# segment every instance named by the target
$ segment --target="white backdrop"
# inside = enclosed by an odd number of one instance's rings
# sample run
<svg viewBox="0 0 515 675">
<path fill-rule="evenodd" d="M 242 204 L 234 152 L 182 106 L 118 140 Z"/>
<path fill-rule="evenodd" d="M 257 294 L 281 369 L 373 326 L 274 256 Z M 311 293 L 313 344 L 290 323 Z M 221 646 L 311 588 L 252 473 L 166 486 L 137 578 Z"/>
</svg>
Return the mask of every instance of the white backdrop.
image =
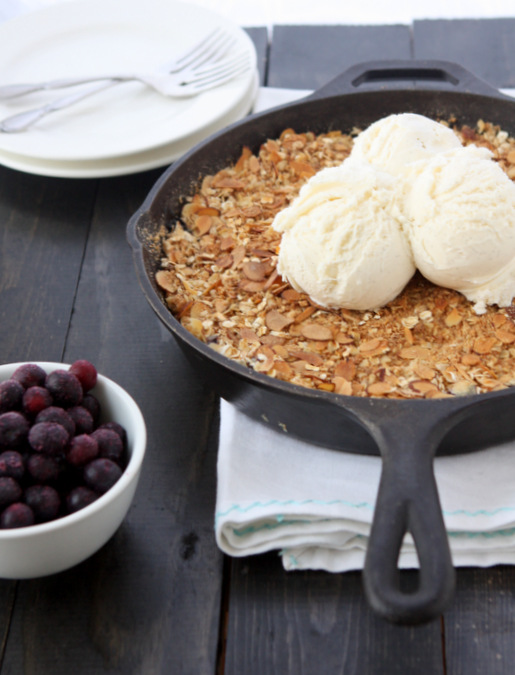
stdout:
<svg viewBox="0 0 515 675">
<path fill-rule="evenodd" d="M 390 2 L 383 0 L 193 0 L 197 4 L 231 17 L 238 25 L 251 26 L 281 24 L 335 24 L 410 23 L 413 19 L 457 18 L 480 18 L 511 17 L 515 16 L 515 5 L 513 0 L 434 0 L 397 0 Z M 60 2 L 73 2 L 77 0 L 0 0 L 0 21 L 22 12 Z M 124 0 L 120 0 L 120 5 L 123 9 Z M 192 0 L 181 0 L 188 3 Z"/>
</svg>

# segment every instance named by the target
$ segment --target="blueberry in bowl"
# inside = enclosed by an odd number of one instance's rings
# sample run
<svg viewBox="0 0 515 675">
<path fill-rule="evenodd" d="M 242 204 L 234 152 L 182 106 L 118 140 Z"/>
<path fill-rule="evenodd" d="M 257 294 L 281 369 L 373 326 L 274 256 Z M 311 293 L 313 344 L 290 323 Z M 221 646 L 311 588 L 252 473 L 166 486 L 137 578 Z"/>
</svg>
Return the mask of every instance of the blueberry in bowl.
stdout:
<svg viewBox="0 0 515 675">
<path fill-rule="evenodd" d="M 131 504 L 138 482 L 146 447 L 146 427 L 141 411 L 131 396 L 119 385 L 98 373 L 90 361 L 80 360 L 71 364 L 36 362 L 0 365 L 0 578 L 22 579 L 48 575 L 70 568 L 89 557 L 111 538 L 122 522 Z"/>
</svg>

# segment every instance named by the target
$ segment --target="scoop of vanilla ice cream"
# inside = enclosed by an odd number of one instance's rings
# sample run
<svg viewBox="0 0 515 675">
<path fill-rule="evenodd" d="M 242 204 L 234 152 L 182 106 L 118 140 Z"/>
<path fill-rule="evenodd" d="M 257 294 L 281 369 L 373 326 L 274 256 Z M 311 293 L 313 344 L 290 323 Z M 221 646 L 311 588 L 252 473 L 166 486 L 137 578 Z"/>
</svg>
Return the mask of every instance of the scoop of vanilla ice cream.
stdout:
<svg viewBox="0 0 515 675">
<path fill-rule="evenodd" d="M 318 304 L 328 307 L 343 307 L 360 310 L 373 309 L 382 306 L 397 296 L 414 274 L 415 268 L 407 239 L 395 214 L 396 180 L 391 176 L 368 165 L 344 162 L 341 166 L 324 169 L 313 176 L 302 188 L 298 196 L 291 205 L 276 215 L 273 224 L 274 229 L 283 233 L 279 252 L 278 271 L 298 291 L 307 293 Z"/>
<path fill-rule="evenodd" d="M 424 276 L 434 283 L 460 292 L 469 300 L 476 303 L 475 310 L 480 313 L 485 311 L 485 304 L 509 305 L 515 294 L 515 185 L 491 157 L 491 153 L 486 149 L 472 145 L 442 152 L 427 161 L 413 164 L 403 183 L 403 213 L 406 218 L 405 229 L 409 236 L 416 266 Z"/>
<path fill-rule="evenodd" d="M 350 159 L 369 163 L 395 175 L 402 174 L 408 165 L 416 161 L 429 158 L 438 153 L 462 146 L 460 140 L 452 130 L 444 125 L 424 116 L 410 113 L 390 115 L 375 122 L 357 136 L 354 142 Z"/>
</svg>

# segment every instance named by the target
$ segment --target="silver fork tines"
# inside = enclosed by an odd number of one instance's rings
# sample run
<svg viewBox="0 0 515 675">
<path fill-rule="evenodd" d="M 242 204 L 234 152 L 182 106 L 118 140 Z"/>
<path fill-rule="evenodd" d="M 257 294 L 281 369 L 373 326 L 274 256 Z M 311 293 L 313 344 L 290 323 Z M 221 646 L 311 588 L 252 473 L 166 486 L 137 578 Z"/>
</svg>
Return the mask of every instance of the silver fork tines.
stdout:
<svg viewBox="0 0 515 675">
<path fill-rule="evenodd" d="M 89 87 L 55 100 L 45 105 L 10 116 L 0 121 L 0 133 L 14 133 L 24 131 L 54 111 L 63 110 L 96 93 L 127 81 L 136 80 L 143 82 L 165 96 L 180 98 L 197 95 L 202 92 L 221 85 L 243 74 L 250 66 L 249 55 L 245 52 L 236 54 L 229 58 L 222 58 L 235 40 L 228 35 L 221 41 L 215 31 L 209 35 L 207 48 L 205 42 L 193 48 L 174 63 L 172 72 L 168 63 L 166 67 L 168 72 L 159 72 L 149 75 L 130 75 L 107 78 L 100 80 L 88 80 Z"/>
<path fill-rule="evenodd" d="M 163 72 L 174 74 L 215 62 L 226 55 L 235 42 L 234 37 L 217 27 L 198 43 L 188 49 L 173 60 L 162 65 L 156 72 Z M 61 89 L 105 80 L 124 81 L 131 79 L 139 79 L 137 75 L 115 74 L 111 73 L 84 77 L 62 78 L 36 83 L 13 84 L 0 86 L 0 100 L 8 100 L 39 91 Z"/>
</svg>

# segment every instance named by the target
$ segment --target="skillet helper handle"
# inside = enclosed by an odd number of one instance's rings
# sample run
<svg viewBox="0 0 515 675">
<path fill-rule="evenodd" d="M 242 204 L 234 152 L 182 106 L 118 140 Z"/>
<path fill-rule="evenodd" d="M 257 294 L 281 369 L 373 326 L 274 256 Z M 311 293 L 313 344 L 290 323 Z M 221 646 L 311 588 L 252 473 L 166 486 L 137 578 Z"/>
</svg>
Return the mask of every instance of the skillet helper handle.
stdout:
<svg viewBox="0 0 515 675">
<path fill-rule="evenodd" d="M 353 66 L 313 93 L 310 98 L 315 98 L 368 91 L 386 91 L 394 89 L 421 89 L 428 88 L 428 83 L 431 89 L 444 89 L 448 91 L 468 92 L 501 98 L 511 98 L 501 94 L 498 90 L 457 63 L 439 60 L 385 60 L 359 63 Z"/>
<path fill-rule="evenodd" d="M 433 459 L 434 453 L 428 445 L 427 435 L 417 433 L 415 440 L 401 423 L 400 430 L 383 433 L 376 439 L 379 443 L 383 460 L 383 466 L 363 574 L 364 589 L 371 607 L 382 617 L 395 623 L 414 624 L 434 619 L 441 614 L 453 594 L 455 575 L 433 470 Z M 418 584 L 417 589 L 408 591 L 401 588 L 401 573 L 398 567 L 399 554 L 404 538 L 408 532 L 414 540 L 419 563 Z"/>
</svg>

